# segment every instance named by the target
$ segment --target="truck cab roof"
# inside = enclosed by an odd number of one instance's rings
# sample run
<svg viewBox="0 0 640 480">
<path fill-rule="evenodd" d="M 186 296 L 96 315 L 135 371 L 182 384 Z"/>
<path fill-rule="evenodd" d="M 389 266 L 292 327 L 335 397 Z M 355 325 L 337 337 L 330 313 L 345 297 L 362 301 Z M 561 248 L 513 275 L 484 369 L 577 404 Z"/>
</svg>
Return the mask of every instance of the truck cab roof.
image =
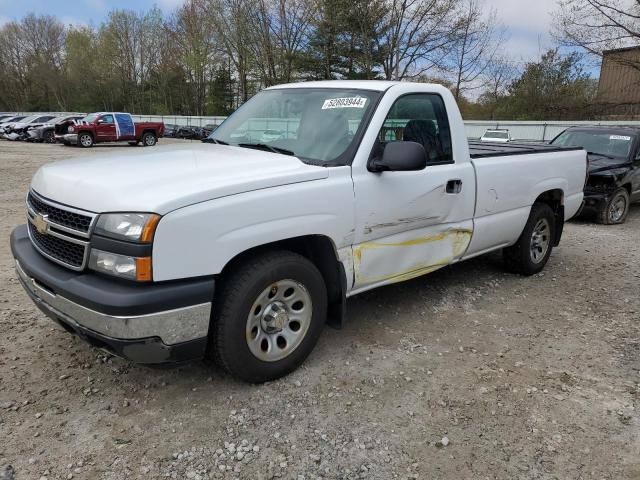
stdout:
<svg viewBox="0 0 640 480">
<path fill-rule="evenodd" d="M 383 92 L 392 86 L 407 82 L 376 80 L 326 80 L 324 81 L 314 81 L 293 83 L 283 84 L 267 88 L 270 89 L 279 89 L 302 88 L 325 88 L 348 89 L 359 89 Z"/>
</svg>

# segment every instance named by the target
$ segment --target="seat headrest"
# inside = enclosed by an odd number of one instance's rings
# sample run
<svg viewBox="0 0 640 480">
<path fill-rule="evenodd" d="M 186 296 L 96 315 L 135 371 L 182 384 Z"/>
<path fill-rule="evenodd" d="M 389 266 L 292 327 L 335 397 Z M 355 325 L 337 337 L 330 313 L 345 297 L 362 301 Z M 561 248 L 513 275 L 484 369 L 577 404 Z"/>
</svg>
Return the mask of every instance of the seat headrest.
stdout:
<svg viewBox="0 0 640 480">
<path fill-rule="evenodd" d="M 403 140 L 416 142 L 424 145 L 429 137 L 434 138 L 436 135 L 436 129 L 434 124 L 431 120 L 413 119 L 408 122 L 405 127 L 403 133 Z"/>
</svg>

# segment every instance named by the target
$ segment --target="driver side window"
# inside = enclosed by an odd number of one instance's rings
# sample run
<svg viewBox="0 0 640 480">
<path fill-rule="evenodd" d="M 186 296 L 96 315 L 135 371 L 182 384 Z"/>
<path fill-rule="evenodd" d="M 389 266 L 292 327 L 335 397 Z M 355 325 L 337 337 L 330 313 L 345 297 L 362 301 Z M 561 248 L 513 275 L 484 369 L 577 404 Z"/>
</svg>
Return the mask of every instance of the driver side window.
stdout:
<svg viewBox="0 0 640 480">
<path fill-rule="evenodd" d="M 397 141 L 409 141 L 421 144 L 425 149 L 429 165 L 445 164 L 453 162 L 451 139 L 448 119 L 442 98 L 436 94 L 410 94 L 399 98 L 391 108 L 379 133 L 378 138 L 381 153 L 388 142 Z"/>
<path fill-rule="evenodd" d="M 114 124 L 113 115 L 105 115 L 101 117 L 101 119 L 103 124 Z"/>
</svg>

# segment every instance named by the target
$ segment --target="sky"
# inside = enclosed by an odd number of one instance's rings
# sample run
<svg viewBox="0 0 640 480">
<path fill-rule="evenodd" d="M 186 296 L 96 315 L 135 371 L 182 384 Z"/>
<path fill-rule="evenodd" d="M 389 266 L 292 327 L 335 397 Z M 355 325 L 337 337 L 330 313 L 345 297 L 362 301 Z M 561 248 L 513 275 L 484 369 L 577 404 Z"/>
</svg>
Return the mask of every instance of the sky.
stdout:
<svg viewBox="0 0 640 480">
<path fill-rule="evenodd" d="M 552 13 L 556 8 L 556 0 L 485 0 L 486 8 L 495 8 L 499 20 L 506 28 L 508 38 L 504 47 L 510 57 L 523 62 L 538 58 L 541 52 L 553 46 L 549 32 L 552 21 Z M 122 8 L 137 10 L 146 10 L 155 4 L 167 13 L 181 4 L 185 0 L 43 0 L 0 0 L 0 24 L 12 20 L 18 20 L 30 12 L 56 15 L 66 24 L 84 24 L 98 26 L 111 9 Z"/>
</svg>

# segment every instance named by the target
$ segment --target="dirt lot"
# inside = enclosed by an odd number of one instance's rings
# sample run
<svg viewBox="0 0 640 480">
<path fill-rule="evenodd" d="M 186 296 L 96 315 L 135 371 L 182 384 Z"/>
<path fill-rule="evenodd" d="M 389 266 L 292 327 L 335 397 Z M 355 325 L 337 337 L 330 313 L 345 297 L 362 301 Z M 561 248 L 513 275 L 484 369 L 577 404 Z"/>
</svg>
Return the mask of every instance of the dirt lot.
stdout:
<svg viewBox="0 0 640 480">
<path fill-rule="evenodd" d="M 436 272 L 428 276 L 361 295 L 348 301 L 350 319 L 342 331 L 326 329 L 316 350 L 301 369 L 283 380 L 260 386 L 240 384 L 209 365 L 198 363 L 171 370 L 148 369 L 105 355 L 60 330 L 33 306 L 16 280 L 8 240 L 11 229 L 24 221 L 24 196 L 31 176 L 44 162 L 73 156 L 107 154 L 112 151 L 139 153 L 142 147 L 102 146 L 89 150 L 1 141 L 0 146 L 0 198 L 2 202 L 0 272 L 0 465 L 13 467 L 16 479 L 231 478 L 279 478 L 566 479 L 639 479 L 640 470 L 640 206 L 634 207 L 625 226 L 606 227 L 584 222 L 570 223 L 544 274 L 528 278 L 503 273 L 499 255 L 491 255 Z"/>
</svg>

